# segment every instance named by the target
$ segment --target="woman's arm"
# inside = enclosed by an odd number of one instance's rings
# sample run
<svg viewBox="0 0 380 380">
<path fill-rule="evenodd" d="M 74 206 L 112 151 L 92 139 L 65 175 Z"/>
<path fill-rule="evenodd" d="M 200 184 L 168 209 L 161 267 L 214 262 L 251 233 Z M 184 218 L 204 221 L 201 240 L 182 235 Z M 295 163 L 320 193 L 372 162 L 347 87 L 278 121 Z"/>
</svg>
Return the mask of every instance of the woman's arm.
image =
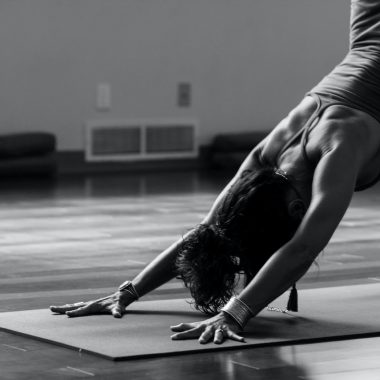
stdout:
<svg viewBox="0 0 380 380">
<path fill-rule="evenodd" d="M 182 239 L 179 240 L 160 254 L 144 269 L 136 276 L 132 283 L 139 297 L 140 297 L 169 281 L 175 277 L 174 265 Z M 50 309 L 57 313 L 66 314 L 71 317 L 83 316 L 92 314 L 109 313 L 115 317 L 120 318 L 125 312 L 125 308 L 130 304 L 136 300 L 136 297 L 128 291 L 116 291 L 114 294 L 100 299 L 84 302 L 80 302 L 58 306 L 51 306 Z M 190 230 L 185 237 L 192 233 Z"/>
<path fill-rule="evenodd" d="M 308 210 L 293 238 L 273 255 L 250 283 L 241 293 L 239 297 L 250 306 L 254 314 L 258 313 L 262 308 L 279 296 L 301 277 L 305 274 L 318 255 L 328 243 L 347 209 L 351 200 L 356 183 L 358 168 L 358 160 L 354 150 L 346 146 L 340 146 L 324 154 L 317 166 L 314 175 L 312 189 L 312 200 Z"/>
</svg>

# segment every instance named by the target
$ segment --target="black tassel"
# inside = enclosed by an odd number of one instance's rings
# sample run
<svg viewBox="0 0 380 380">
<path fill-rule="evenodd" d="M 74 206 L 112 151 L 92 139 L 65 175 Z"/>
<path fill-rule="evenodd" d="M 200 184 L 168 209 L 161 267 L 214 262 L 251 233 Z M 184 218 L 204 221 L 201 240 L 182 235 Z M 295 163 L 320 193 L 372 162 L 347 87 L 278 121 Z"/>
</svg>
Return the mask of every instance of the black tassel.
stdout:
<svg viewBox="0 0 380 380">
<path fill-rule="evenodd" d="M 298 312 L 298 293 L 296 288 L 296 284 L 293 284 L 290 294 L 287 306 L 287 310 L 289 311 Z"/>
</svg>

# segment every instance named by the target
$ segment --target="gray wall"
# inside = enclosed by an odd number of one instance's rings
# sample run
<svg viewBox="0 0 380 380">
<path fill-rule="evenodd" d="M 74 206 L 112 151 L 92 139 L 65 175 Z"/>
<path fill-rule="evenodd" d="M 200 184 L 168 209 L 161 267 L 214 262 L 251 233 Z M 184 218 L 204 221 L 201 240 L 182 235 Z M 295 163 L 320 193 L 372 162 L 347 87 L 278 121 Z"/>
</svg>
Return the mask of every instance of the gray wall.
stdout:
<svg viewBox="0 0 380 380">
<path fill-rule="evenodd" d="M 0 132 L 39 130 L 55 132 L 61 150 L 83 149 L 83 125 L 86 119 L 154 118 L 197 117 L 201 123 L 201 143 L 207 143 L 218 132 L 260 129 L 271 129 L 302 97 L 306 91 L 343 58 L 348 46 L 349 16 L 349 0 L 1 0 L 0 5 L 0 44 L 1 50 L 0 69 Z M 176 107 L 176 85 L 183 80 L 193 84 L 193 107 L 185 109 Z M 97 84 L 108 82 L 112 90 L 112 106 L 110 112 L 101 112 L 96 109 Z"/>
</svg>

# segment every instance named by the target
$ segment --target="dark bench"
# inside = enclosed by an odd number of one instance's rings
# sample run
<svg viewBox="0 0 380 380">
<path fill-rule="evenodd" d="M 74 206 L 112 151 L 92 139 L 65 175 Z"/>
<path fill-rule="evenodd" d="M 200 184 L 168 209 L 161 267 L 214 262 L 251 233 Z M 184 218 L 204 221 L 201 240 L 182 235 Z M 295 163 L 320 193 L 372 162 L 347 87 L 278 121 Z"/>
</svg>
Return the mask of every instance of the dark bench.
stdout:
<svg viewBox="0 0 380 380">
<path fill-rule="evenodd" d="M 0 135 L 0 176 L 10 176 L 14 177 L 27 176 L 53 176 L 56 171 L 56 139 L 53 134 L 44 132 L 29 132 L 27 133 L 17 133 L 4 135 Z"/>
</svg>

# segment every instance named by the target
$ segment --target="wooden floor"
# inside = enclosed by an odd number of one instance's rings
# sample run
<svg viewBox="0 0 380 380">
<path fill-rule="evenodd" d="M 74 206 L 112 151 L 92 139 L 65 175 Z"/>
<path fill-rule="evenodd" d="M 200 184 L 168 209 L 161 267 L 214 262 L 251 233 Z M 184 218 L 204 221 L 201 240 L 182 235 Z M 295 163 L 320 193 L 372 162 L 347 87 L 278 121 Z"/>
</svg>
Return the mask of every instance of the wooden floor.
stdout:
<svg viewBox="0 0 380 380">
<path fill-rule="evenodd" d="M 0 186 L 0 312 L 44 308 L 50 305 L 99 297 L 112 292 L 123 280 L 133 278 L 149 261 L 201 219 L 230 176 L 226 173 L 200 173 L 188 171 L 181 173 L 63 178 L 55 181 L 4 181 Z M 123 379 L 314 379 L 323 380 L 380 379 L 380 338 L 362 339 L 315 344 L 239 350 L 221 353 L 204 353 L 156 359 L 115 362 L 6 333 L 0 332 L 0 379 L 63 379 L 80 378 Z M 325 287 L 380 282 L 380 185 L 364 193 L 356 194 L 349 210 L 330 244 L 300 284 L 300 288 Z M 163 299 L 184 297 L 189 294 L 178 281 L 173 281 L 149 295 L 144 299 Z M 302 309 L 302 295 L 299 303 Z"/>
</svg>

